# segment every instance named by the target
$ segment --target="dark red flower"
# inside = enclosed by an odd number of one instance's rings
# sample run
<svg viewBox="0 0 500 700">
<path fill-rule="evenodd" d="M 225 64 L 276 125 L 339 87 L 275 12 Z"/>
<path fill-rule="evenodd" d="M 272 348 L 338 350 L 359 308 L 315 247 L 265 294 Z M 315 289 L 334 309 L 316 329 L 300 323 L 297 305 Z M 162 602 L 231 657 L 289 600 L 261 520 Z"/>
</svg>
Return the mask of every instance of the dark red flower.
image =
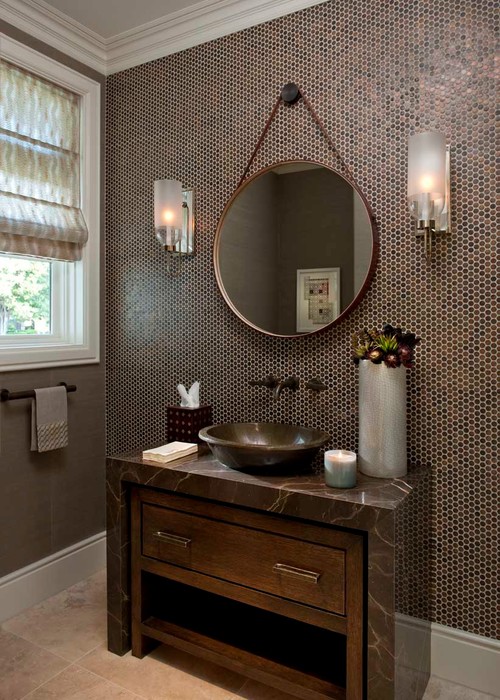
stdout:
<svg viewBox="0 0 500 700">
<path fill-rule="evenodd" d="M 398 354 L 396 353 L 389 353 L 385 356 L 384 361 L 386 365 L 386 366 L 391 367 L 393 368 L 398 367 L 401 365 L 401 361 Z"/>
<path fill-rule="evenodd" d="M 407 345 L 401 345 L 398 350 L 401 361 L 404 362 L 411 360 L 412 356 L 412 349 Z"/>
</svg>

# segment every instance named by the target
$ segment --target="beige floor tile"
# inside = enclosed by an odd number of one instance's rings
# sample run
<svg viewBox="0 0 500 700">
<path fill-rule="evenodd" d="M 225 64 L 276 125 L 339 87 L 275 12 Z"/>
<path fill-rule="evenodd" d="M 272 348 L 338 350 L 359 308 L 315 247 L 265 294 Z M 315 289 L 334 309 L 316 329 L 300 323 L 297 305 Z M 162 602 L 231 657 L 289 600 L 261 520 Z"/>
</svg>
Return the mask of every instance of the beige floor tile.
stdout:
<svg viewBox="0 0 500 700">
<path fill-rule="evenodd" d="M 252 680 L 248 680 L 243 687 L 238 693 L 238 695 L 246 700 L 297 700 L 295 697 L 276 689 Z"/>
<path fill-rule="evenodd" d="M 79 665 L 149 700 L 221 700 L 238 699 L 242 697 L 236 692 L 245 684 L 245 679 L 239 675 L 169 647 L 161 646 L 140 661 L 129 654 L 122 657 L 109 653 L 104 647 L 94 650 L 78 662 Z"/>
<path fill-rule="evenodd" d="M 422 693 L 428 683 L 428 674 L 418 670 L 405 667 L 398 668 L 396 688 L 397 687 L 398 696 L 406 700 L 416 700 L 422 698 Z"/>
<path fill-rule="evenodd" d="M 75 661 L 103 642 L 106 638 L 105 577 L 102 571 L 95 575 L 46 600 L 4 623 L 3 628 L 60 656 L 71 662 Z"/>
<path fill-rule="evenodd" d="M 0 700 L 133 700 L 293 700 L 292 696 L 236 674 L 170 647 L 161 646 L 141 661 L 128 654 L 122 658 L 108 652 L 105 645 L 106 629 L 105 572 L 103 571 L 4 623 L 0 631 Z M 432 677 L 423 700 L 500 700 L 500 696 L 488 695 Z"/>
<path fill-rule="evenodd" d="M 444 680 L 435 677 L 431 677 L 423 700 L 498 700 L 499 696 L 495 696 L 481 693 L 463 686 L 454 684 Z"/>
<path fill-rule="evenodd" d="M 138 696 L 101 678 L 86 670 L 72 665 L 28 695 L 25 700 L 138 700 Z"/>
<path fill-rule="evenodd" d="M 63 670 L 68 664 L 65 660 L 27 641 L 0 629 L 0 700 L 17 700 L 24 697 L 28 693 Z"/>
</svg>

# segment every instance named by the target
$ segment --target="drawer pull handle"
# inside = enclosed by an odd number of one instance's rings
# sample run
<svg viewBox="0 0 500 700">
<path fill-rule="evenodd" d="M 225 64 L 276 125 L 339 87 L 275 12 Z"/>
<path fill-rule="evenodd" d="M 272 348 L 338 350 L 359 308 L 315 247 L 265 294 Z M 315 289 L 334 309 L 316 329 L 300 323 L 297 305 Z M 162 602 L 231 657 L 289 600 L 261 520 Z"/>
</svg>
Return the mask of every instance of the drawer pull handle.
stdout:
<svg viewBox="0 0 500 700">
<path fill-rule="evenodd" d="M 190 539 L 173 534 L 159 531 L 153 533 L 153 537 L 162 541 L 163 542 L 167 542 L 173 545 L 178 546 L 184 548 L 188 548 L 191 543 L 191 539 Z"/>
<path fill-rule="evenodd" d="M 321 572 L 316 572 L 298 568 L 284 564 L 276 563 L 273 567 L 273 571 L 278 574 L 280 574 L 296 578 L 298 578 L 310 581 L 315 584 L 317 584 L 321 576 Z"/>
</svg>

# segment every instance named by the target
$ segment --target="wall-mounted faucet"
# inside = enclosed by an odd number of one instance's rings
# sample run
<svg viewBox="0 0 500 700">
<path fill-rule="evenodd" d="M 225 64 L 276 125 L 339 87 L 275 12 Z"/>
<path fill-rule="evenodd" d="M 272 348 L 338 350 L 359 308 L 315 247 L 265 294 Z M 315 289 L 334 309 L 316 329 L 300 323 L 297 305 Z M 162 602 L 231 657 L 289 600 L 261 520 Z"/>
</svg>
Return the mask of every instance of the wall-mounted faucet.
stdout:
<svg viewBox="0 0 500 700">
<path fill-rule="evenodd" d="M 264 380 L 252 380 L 248 383 L 252 386 L 263 386 L 272 390 L 274 399 L 278 400 L 283 389 L 287 388 L 295 392 L 299 387 L 299 380 L 296 376 L 291 376 L 285 379 L 280 379 L 273 375 L 268 375 Z"/>
<path fill-rule="evenodd" d="M 262 386 L 270 389 L 274 389 L 278 384 L 280 380 L 273 375 L 268 375 L 265 379 L 261 380 L 250 380 L 249 382 L 250 386 Z"/>
<path fill-rule="evenodd" d="M 296 391 L 299 387 L 299 382 L 298 378 L 294 376 L 291 376 L 283 380 L 280 380 L 273 390 L 273 396 L 276 401 L 278 400 L 280 396 L 283 389 L 287 388 L 292 391 Z"/>
<path fill-rule="evenodd" d="M 327 390 L 328 388 L 324 383 L 323 381 L 317 378 L 312 378 L 312 379 L 306 382 L 305 387 L 310 390 L 315 392 L 319 392 Z"/>
</svg>

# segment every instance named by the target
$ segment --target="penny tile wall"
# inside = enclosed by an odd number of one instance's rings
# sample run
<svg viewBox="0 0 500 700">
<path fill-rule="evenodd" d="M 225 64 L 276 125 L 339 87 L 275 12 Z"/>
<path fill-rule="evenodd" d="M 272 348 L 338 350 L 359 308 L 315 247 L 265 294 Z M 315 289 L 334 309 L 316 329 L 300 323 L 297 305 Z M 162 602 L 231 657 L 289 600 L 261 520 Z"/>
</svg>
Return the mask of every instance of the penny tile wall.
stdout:
<svg viewBox="0 0 500 700">
<path fill-rule="evenodd" d="M 166 437 L 166 405 L 177 402 L 175 384 L 201 380 L 201 402 L 213 404 L 214 421 L 262 420 L 301 423 L 330 431 L 333 446 L 357 449 L 357 371 L 350 359 L 350 336 L 354 330 L 388 321 L 419 332 L 423 340 L 417 351 L 417 369 L 408 373 L 409 459 L 432 467 L 432 537 L 428 550 L 433 569 L 432 620 L 490 637 L 497 634 L 494 611 L 498 603 L 498 463 L 497 458 L 498 412 L 494 354 L 499 350 L 493 321 L 498 297 L 494 219 L 494 3 L 489 0 L 383 0 L 335 0 L 110 76 L 107 86 L 107 312 L 108 454 L 162 443 Z M 291 80 L 301 84 L 373 208 L 380 235 L 380 258 L 374 281 L 363 302 L 348 319 L 325 333 L 292 341 L 265 337 L 244 326 L 228 309 L 218 291 L 211 263 L 212 245 L 219 216 L 240 177 L 281 86 Z M 421 243 L 412 237 L 405 199 L 407 136 L 424 128 L 444 131 L 452 145 L 453 234 L 437 245 L 433 261 L 427 264 Z M 164 256 L 153 233 L 153 180 L 169 176 L 196 190 L 197 250 L 177 279 L 167 276 Z M 250 172 L 281 159 L 306 158 L 338 165 L 302 103 L 281 109 Z M 316 396 L 303 389 L 274 403 L 267 390 L 248 386 L 248 380 L 272 372 L 282 376 L 295 373 L 304 381 L 318 375 L 331 389 Z M 417 507 L 403 518 L 409 536 L 428 511 Z M 404 591 L 398 591 L 401 612 L 426 615 Z M 426 580 L 417 557 L 414 563 L 414 584 Z"/>
</svg>

